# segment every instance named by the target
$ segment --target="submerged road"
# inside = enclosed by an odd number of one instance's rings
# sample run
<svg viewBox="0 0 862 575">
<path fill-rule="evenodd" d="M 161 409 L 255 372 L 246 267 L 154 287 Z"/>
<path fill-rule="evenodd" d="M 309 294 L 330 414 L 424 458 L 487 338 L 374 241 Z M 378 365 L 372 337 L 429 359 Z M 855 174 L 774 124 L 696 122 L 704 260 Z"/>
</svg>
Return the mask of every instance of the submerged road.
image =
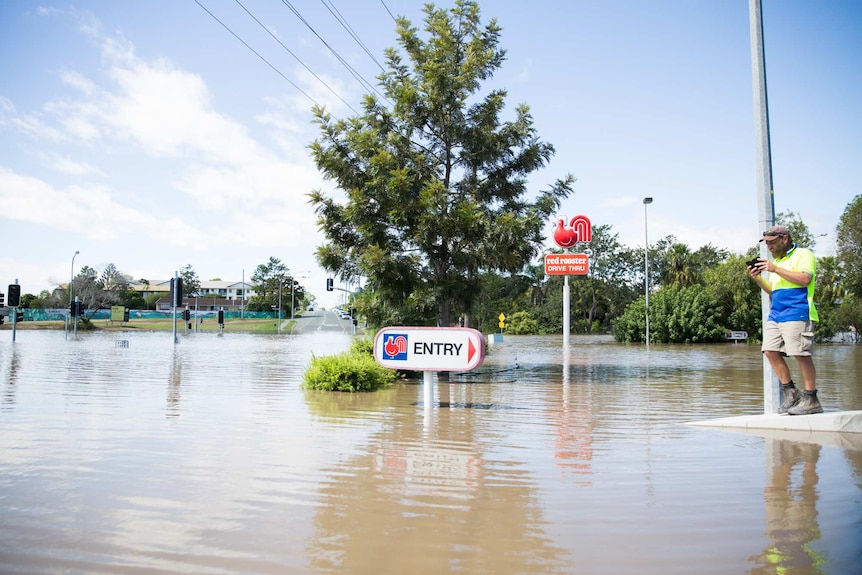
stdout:
<svg viewBox="0 0 862 575">
<path fill-rule="evenodd" d="M 305 311 L 302 316 L 294 318 L 296 322 L 293 331 L 294 334 L 301 334 L 317 332 L 328 332 L 344 334 L 354 334 L 354 327 L 351 319 L 342 319 L 336 311 L 330 310 L 316 310 L 312 311 Z M 356 333 L 360 333 L 363 331 L 359 325 Z"/>
</svg>

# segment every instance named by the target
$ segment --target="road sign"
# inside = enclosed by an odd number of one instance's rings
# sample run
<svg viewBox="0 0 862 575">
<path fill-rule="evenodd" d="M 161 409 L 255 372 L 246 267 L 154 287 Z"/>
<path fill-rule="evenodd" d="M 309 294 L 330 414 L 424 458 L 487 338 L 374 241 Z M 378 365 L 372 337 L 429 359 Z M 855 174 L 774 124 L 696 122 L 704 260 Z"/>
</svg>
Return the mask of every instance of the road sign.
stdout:
<svg viewBox="0 0 862 575">
<path fill-rule="evenodd" d="M 545 257 L 545 273 L 548 275 L 587 275 L 589 270 L 589 258 L 587 254 L 573 253 L 564 253 L 560 254 L 547 254 Z"/>
<path fill-rule="evenodd" d="M 481 333 L 476 330 L 468 328 L 398 327 L 385 327 L 377 332 L 374 342 L 374 359 L 384 367 L 402 370 L 425 371 L 463 371 L 475 369 L 484 361 L 484 339 Z"/>
</svg>

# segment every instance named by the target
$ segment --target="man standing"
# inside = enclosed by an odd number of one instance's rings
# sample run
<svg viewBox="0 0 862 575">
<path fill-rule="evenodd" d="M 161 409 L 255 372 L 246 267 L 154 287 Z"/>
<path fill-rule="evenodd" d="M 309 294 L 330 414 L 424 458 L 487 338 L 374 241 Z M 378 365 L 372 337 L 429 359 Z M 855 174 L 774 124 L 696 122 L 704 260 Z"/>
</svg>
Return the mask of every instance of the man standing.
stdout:
<svg viewBox="0 0 862 575">
<path fill-rule="evenodd" d="M 819 319 L 813 302 L 816 268 L 816 259 L 811 251 L 795 245 L 786 226 L 776 225 L 764 232 L 762 238 L 773 257 L 772 261 L 759 259 L 748 267 L 748 273 L 761 288 L 770 295 L 770 311 L 763 332 L 762 351 L 767 358 L 782 387 L 784 399 L 777 412 L 792 415 L 802 415 L 822 413 L 823 409 L 817 397 L 816 374 L 811 352 L 814 344 L 814 323 Z M 801 392 L 796 388 L 784 356 L 795 356 L 801 372 L 804 388 Z M 768 280 L 761 275 L 764 271 L 769 272 Z"/>
</svg>

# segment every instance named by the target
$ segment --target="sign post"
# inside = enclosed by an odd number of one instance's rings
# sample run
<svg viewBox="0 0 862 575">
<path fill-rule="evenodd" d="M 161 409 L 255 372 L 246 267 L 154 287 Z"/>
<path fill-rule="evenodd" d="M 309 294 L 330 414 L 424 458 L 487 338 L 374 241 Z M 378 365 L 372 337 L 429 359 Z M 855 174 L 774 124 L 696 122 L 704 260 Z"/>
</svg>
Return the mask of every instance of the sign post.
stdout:
<svg viewBox="0 0 862 575">
<path fill-rule="evenodd" d="M 570 340 L 570 296 L 569 275 L 587 275 L 589 268 L 589 256 L 585 254 L 564 253 L 557 254 L 546 254 L 545 259 L 545 275 L 564 275 L 563 298 L 563 344 L 568 347 Z M 591 221 L 585 216 L 579 215 L 572 218 L 567 224 L 564 217 L 558 218 L 557 226 L 554 232 L 554 239 L 558 246 L 564 250 L 574 247 L 578 242 L 591 242 Z"/>
<path fill-rule="evenodd" d="M 424 405 L 427 411 L 433 403 L 433 373 L 439 371 L 468 371 L 479 367 L 483 362 L 485 349 L 483 335 L 476 330 L 470 328 L 396 327 L 384 327 L 377 332 L 374 341 L 374 357 L 378 364 L 388 368 L 407 371 L 423 371 Z"/>
</svg>

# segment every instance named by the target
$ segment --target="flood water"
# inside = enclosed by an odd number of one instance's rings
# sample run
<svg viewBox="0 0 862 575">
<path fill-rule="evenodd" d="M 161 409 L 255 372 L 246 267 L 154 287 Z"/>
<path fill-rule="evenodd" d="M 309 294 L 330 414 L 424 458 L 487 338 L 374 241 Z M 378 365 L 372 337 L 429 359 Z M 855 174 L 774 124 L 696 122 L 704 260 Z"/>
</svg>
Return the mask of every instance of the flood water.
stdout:
<svg viewBox="0 0 862 575">
<path fill-rule="evenodd" d="M 788 440 L 685 425 L 689 421 L 762 412 L 762 360 L 757 347 L 742 345 L 628 347 L 603 337 L 573 338 L 566 354 L 560 337 L 508 337 L 491 349 L 479 370 L 435 383 L 434 405 L 424 405 L 421 382 L 405 382 L 372 395 L 307 392 L 299 387 L 310 357 L 348 349 L 350 336 L 324 333 L 292 336 L 194 334 L 174 345 L 170 333 L 86 333 L 66 342 L 62 332 L 19 331 L 15 344 L 9 331 L 0 332 L 0 573 L 221 574 L 435 574 L 439 573 L 634 574 L 862 574 L 862 447 L 857 439 L 841 436 L 833 441 Z M 816 348 L 820 395 L 826 411 L 862 409 L 862 346 L 836 345 Z"/>
</svg>

